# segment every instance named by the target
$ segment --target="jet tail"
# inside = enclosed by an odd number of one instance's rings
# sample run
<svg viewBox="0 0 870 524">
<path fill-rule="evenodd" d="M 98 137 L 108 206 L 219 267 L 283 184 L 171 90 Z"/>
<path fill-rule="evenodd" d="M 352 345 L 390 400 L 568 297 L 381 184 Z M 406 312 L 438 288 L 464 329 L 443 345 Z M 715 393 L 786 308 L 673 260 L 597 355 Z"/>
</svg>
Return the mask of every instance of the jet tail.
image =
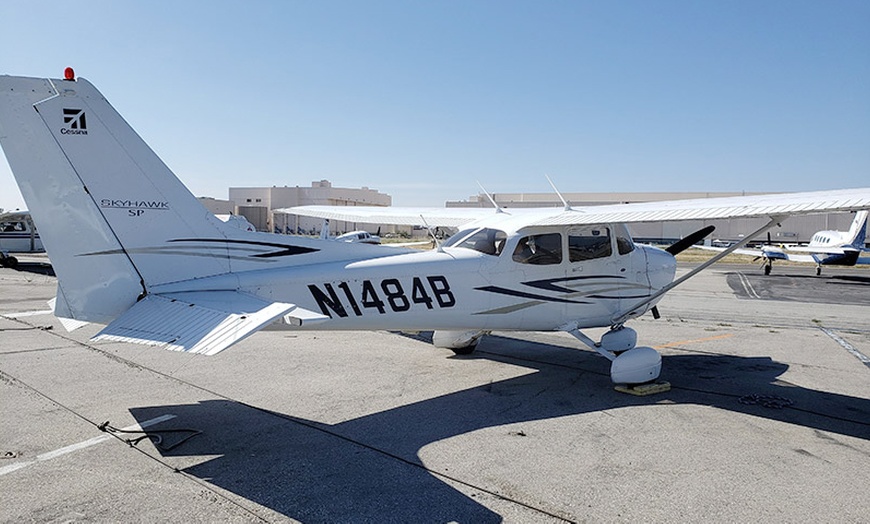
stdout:
<svg viewBox="0 0 870 524">
<path fill-rule="evenodd" d="M 864 249 L 866 240 L 866 228 L 869 214 L 867 210 L 856 212 L 856 215 L 851 225 L 849 232 L 849 244 L 858 248 L 859 249 Z"/>
</svg>

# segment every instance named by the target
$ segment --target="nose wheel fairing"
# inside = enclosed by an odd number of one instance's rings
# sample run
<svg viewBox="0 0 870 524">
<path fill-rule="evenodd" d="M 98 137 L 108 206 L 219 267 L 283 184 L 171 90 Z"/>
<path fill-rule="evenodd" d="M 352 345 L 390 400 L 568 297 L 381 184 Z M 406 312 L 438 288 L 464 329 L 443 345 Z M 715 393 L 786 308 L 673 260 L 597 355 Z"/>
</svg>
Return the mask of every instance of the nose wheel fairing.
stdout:
<svg viewBox="0 0 870 524">
<path fill-rule="evenodd" d="M 636 347 L 637 334 L 635 330 L 625 327 L 613 328 L 602 336 L 600 342 L 595 342 L 574 326 L 564 330 L 611 361 L 611 380 L 616 384 L 640 384 L 656 380 L 660 376 L 662 361 L 661 356 L 653 347 Z"/>
</svg>

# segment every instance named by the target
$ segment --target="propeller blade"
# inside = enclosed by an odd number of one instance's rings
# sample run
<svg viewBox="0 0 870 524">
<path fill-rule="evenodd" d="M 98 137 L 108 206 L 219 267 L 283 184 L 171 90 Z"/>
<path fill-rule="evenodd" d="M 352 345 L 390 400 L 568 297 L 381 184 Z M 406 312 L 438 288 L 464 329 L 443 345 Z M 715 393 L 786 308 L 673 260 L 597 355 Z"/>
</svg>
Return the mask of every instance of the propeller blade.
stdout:
<svg viewBox="0 0 870 524">
<path fill-rule="evenodd" d="M 665 249 L 668 252 L 673 255 L 676 255 L 681 252 L 690 247 L 707 236 L 715 230 L 715 226 L 710 225 L 687 236 L 675 243 Z"/>
</svg>

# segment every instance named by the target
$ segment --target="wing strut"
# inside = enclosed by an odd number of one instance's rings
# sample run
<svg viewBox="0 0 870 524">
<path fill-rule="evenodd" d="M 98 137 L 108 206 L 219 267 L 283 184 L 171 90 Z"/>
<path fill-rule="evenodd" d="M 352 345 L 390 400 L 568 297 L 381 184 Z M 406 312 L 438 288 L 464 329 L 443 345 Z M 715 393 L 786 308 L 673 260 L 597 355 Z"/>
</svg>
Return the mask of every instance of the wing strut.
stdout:
<svg viewBox="0 0 870 524">
<path fill-rule="evenodd" d="M 623 313 L 616 316 L 612 322 L 614 326 L 619 326 L 632 317 L 634 312 L 640 308 L 654 301 L 669 291 L 736 250 L 743 247 L 756 237 L 761 234 L 778 225 L 782 221 L 782 217 L 771 217 L 769 222 L 734 245 L 726 249 L 689 272 L 680 278 L 675 280 L 655 293 L 634 305 L 629 308 Z"/>
</svg>

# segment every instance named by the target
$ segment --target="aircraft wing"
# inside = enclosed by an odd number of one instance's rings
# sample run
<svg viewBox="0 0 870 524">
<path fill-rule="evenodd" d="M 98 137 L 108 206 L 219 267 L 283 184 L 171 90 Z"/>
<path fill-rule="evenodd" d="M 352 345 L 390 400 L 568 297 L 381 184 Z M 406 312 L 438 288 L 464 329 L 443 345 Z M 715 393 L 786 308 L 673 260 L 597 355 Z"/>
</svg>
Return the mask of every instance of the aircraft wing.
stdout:
<svg viewBox="0 0 870 524">
<path fill-rule="evenodd" d="M 849 253 L 853 253 L 858 250 L 853 248 L 835 247 L 821 247 L 811 248 L 807 246 L 787 246 L 788 251 L 831 255 L 843 255 Z"/>
<path fill-rule="evenodd" d="M 412 208 L 369 206 L 326 206 L 312 205 L 278 209 L 273 212 L 350 222 L 377 224 L 389 224 L 427 227 L 458 227 L 486 216 L 495 215 L 495 208 Z"/>
<path fill-rule="evenodd" d="M 23 221 L 29 219 L 31 215 L 28 211 L 15 211 L 13 212 L 0 212 L 0 221 Z"/>
<path fill-rule="evenodd" d="M 870 188 L 699 199 L 577 207 L 567 210 L 559 207 L 504 209 L 504 216 L 527 217 L 528 225 L 546 226 L 615 223 L 637 223 L 667 221 L 708 220 L 734 218 L 763 218 L 854 211 L 870 208 Z M 354 222 L 425 226 L 444 226 L 457 227 L 481 218 L 498 216 L 494 208 L 413 208 L 334 206 L 301 206 L 276 210 L 285 213 Z"/>
<path fill-rule="evenodd" d="M 290 323 L 297 325 L 327 320 L 326 316 L 285 303 L 271 303 L 249 295 L 234 291 L 205 291 L 148 295 L 114 320 L 92 339 L 96 341 L 107 340 L 158 346 L 171 350 L 214 355 L 257 331 L 282 316 Z"/>
<path fill-rule="evenodd" d="M 681 200 L 597 206 L 562 210 L 558 213 L 534 221 L 532 225 L 559 225 L 615 223 L 637 223 L 667 221 L 704 220 L 735 218 L 762 218 L 853 211 L 864 209 L 870 202 L 870 188 L 855 189 L 717 198 Z"/>
<path fill-rule="evenodd" d="M 750 256 L 759 258 L 766 257 L 771 259 L 807 263 L 816 263 L 816 260 L 810 255 L 804 255 L 785 252 L 781 250 L 771 251 L 765 251 L 760 249 L 746 248 L 740 248 L 731 252 L 734 254 Z M 721 252 L 728 248 L 723 248 L 711 246 L 694 245 L 693 249 L 700 249 L 710 251 Z"/>
<path fill-rule="evenodd" d="M 764 252 L 762 250 L 749 248 L 740 248 L 733 251 L 732 250 L 732 254 L 741 255 L 751 256 L 756 257 L 760 257 L 764 256 Z M 695 249 L 699 249 L 708 251 L 721 252 L 725 251 L 728 248 L 711 246 L 693 245 L 692 248 Z"/>
</svg>

